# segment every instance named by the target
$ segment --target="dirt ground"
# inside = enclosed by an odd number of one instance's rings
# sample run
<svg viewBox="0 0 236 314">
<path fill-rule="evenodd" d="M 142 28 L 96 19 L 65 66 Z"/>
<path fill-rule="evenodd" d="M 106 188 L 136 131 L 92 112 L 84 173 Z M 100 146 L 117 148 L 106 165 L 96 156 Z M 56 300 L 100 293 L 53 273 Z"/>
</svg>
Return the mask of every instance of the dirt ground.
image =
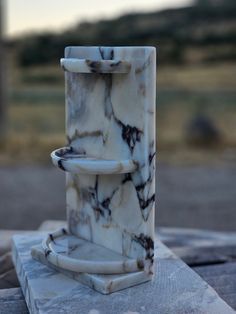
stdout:
<svg viewBox="0 0 236 314">
<path fill-rule="evenodd" d="M 157 225 L 198 228 L 234 231 L 236 230 L 236 165 L 190 166 L 173 166 L 162 163 L 158 165 L 157 174 L 157 200 L 156 221 Z M 43 220 L 50 219 L 65 219 L 66 212 L 65 207 L 64 173 L 52 167 L 38 166 L 27 166 L 21 167 L 8 167 L 0 168 L 0 229 L 34 229 L 38 227 Z"/>
</svg>

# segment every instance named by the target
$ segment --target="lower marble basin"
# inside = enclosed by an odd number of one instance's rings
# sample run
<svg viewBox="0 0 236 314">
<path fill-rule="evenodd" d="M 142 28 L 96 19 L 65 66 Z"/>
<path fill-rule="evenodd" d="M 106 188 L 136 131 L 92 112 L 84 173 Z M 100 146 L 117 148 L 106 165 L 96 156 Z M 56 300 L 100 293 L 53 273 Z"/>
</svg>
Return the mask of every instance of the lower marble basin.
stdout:
<svg viewBox="0 0 236 314">
<path fill-rule="evenodd" d="M 80 273 L 101 274 L 120 274 L 141 271 L 144 267 L 144 261 L 141 260 L 131 259 L 104 247 L 100 246 L 88 241 L 69 234 L 65 229 L 62 229 L 53 233 L 49 234 L 42 244 L 48 262 L 60 268 Z"/>
<path fill-rule="evenodd" d="M 61 169 L 72 173 L 83 174 L 114 174 L 129 173 L 134 172 L 137 168 L 137 164 L 135 161 L 127 159 L 128 160 L 113 160 L 99 159 L 80 154 L 75 153 L 71 147 L 66 147 L 55 150 L 51 154 L 53 164 Z"/>
</svg>

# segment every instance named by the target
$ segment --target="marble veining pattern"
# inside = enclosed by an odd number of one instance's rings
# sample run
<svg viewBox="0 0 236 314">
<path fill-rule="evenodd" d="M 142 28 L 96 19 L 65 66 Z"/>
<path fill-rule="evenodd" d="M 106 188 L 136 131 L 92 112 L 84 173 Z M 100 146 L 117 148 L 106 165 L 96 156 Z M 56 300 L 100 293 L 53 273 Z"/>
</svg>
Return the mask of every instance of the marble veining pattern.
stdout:
<svg viewBox="0 0 236 314">
<path fill-rule="evenodd" d="M 130 160 L 136 165 L 136 169 L 131 172 L 113 174 L 112 172 L 98 175 L 80 174 L 73 172 L 67 172 L 66 176 L 68 227 L 72 234 L 106 247 L 130 258 L 143 259 L 145 263 L 145 271 L 150 275 L 152 271 L 154 245 L 153 236 L 154 232 L 155 172 L 155 100 L 156 78 L 155 47 L 68 47 L 65 51 L 65 59 L 83 60 L 87 59 L 102 63 L 109 60 L 121 60 L 131 65 L 128 73 L 100 73 L 91 70 L 90 74 L 70 72 L 65 67 L 66 87 L 66 123 L 68 146 L 72 148 L 75 153 L 82 154 L 85 158 L 93 158 L 103 160 L 114 160 L 118 162 L 122 160 Z M 62 159 L 59 168 L 66 166 Z"/>
</svg>

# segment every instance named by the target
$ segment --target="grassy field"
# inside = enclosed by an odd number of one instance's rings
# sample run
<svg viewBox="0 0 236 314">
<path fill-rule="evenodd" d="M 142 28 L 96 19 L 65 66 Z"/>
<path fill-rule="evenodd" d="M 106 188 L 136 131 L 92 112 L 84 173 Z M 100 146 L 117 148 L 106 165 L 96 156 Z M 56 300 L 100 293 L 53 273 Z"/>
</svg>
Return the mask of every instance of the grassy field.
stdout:
<svg viewBox="0 0 236 314">
<path fill-rule="evenodd" d="M 158 145 L 160 153 L 159 157 L 164 160 L 174 162 L 212 161 L 212 159 L 221 156 L 233 156 L 232 152 L 236 149 L 236 83 L 235 79 L 236 69 L 236 64 L 211 64 L 213 65 L 170 66 L 160 67 L 158 71 L 157 94 L 157 127 Z M 30 68 L 26 70 L 11 66 L 9 70 L 10 84 L 9 96 L 8 127 L 7 141 L 1 150 L 0 159 L 3 163 L 20 162 L 49 162 L 48 155 L 53 148 L 61 146 L 65 143 L 64 127 L 64 80 L 63 73 L 60 68 L 55 66 L 36 68 Z M 186 143 L 186 124 L 199 112 L 209 116 L 217 127 L 223 140 L 220 145 L 211 150 L 189 147 Z"/>
</svg>

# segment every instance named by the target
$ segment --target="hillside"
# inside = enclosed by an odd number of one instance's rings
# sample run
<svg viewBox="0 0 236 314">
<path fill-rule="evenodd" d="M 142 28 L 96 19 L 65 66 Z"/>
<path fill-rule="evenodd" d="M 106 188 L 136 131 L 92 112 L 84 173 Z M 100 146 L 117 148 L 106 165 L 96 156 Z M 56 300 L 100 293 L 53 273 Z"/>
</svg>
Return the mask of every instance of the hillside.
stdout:
<svg viewBox="0 0 236 314">
<path fill-rule="evenodd" d="M 204 5 L 198 0 L 195 6 L 149 13 L 129 14 L 110 20 L 102 20 L 95 23 L 84 22 L 60 34 L 48 33 L 29 35 L 23 38 L 19 38 L 12 42 L 11 46 L 15 51 L 20 65 L 25 66 L 29 66 L 38 64 L 53 63 L 59 59 L 63 54 L 64 47 L 68 45 L 151 45 L 159 47 L 159 60 L 161 64 L 168 63 L 199 63 L 221 61 L 229 61 L 236 60 L 236 3 L 230 0 L 223 2 L 219 1 L 220 5 L 214 5 L 213 1 L 204 2 Z"/>
<path fill-rule="evenodd" d="M 157 123 L 159 159 L 173 163 L 208 163 L 212 164 L 213 160 L 231 160 L 235 163 L 236 135 L 235 121 L 236 115 L 236 83 L 235 79 L 236 65 L 236 10 L 232 9 L 236 4 L 235 0 L 208 0 L 201 4 L 202 0 L 199 0 L 196 6 L 143 14 L 130 14 L 111 20 L 105 20 L 94 23 L 82 23 L 60 34 L 51 33 L 33 34 L 15 39 L 8 43 L 12 53 L 8 56 L 9 90 L 8 123 L 8 136 L 6 145 L 0 156 L 1 164 L 9 164 L 14 163 L 17 154 L 17 162 L 30 163 L 35 161 L 49 163 L 49 153 L 56 147 L 65 145 L 64 130 L 64 75 L 59 66 L 59 60 L 63 55 L 64 47 L 68 45 L 153 45 L 158 47 L 157 102 L 158 106 Z M 189 130 L 187 126 L 200 113 L 209 117 L 218 130 L 220 141 L 215 147 L 200 148 L 189 144 Z"/>
</svg>

